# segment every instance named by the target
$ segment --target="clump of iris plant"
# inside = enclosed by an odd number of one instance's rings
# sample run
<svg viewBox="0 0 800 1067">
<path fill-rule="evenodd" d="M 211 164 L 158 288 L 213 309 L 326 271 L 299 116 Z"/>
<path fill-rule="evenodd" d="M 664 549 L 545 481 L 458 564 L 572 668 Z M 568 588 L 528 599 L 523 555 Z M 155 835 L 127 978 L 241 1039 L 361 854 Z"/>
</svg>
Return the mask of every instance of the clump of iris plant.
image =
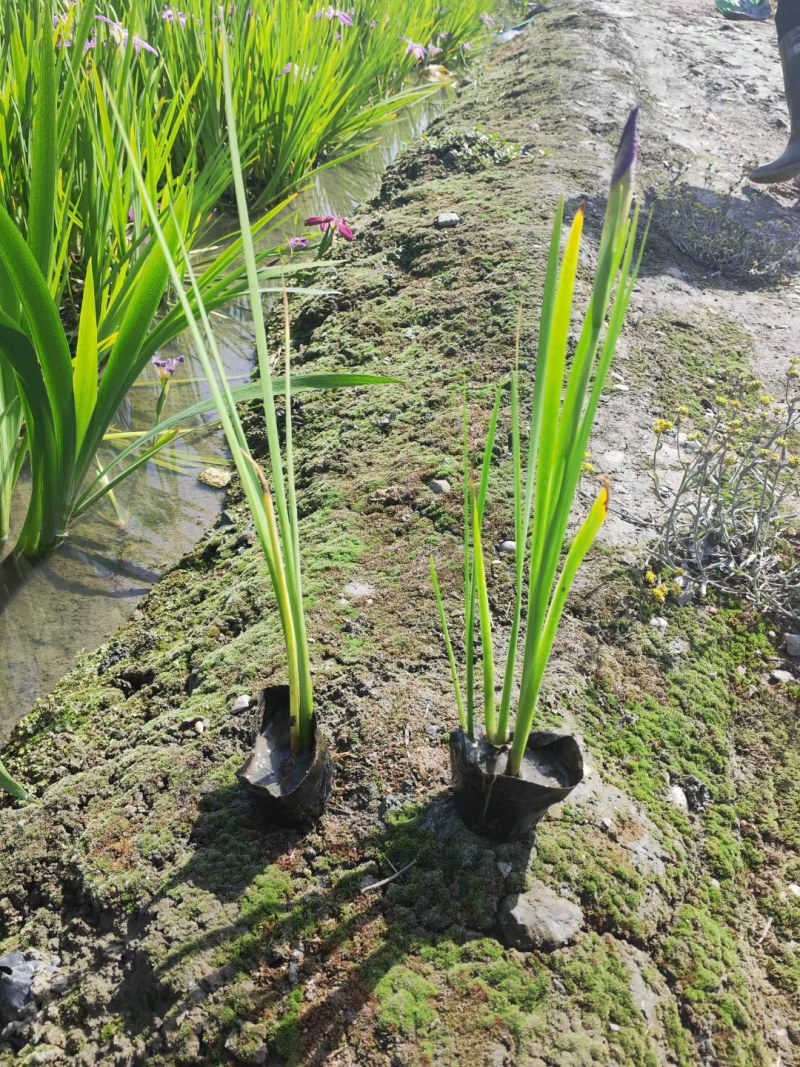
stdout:
<svg viewBox="0 0 800 1067">
<path fill-rule="evenodd" d="M 466 399 L 464 415 L 464 512 L 465 684 L 463 693 L 435 565 L 431 557 L 431 572 L 462 730 L 475 740 L 476 668 L 480 662 L 482 677 L 483 726 L 487 740 L 498 748 L 512 744 L 507 773 L 518 776 L 536 714 L 542 682 L 565 603 L 578 570 L 608 513 L 610 493 L 606 482 L 572 540 L 565 537 L 589 439 L 637 275 L 639 261 L 633 264 L 640 209 L 631 212 L 634 173 L 638 150 L 638 111 L 634 111 L 626 124 L 616 159 L 598 253 L 594 282 L 571 363 L 566 360 L 575 303 L 575 288 L 586 205 L 578 207 L 561 254 L 563 199 L 559 206 L 552 232 L 543 297 L 529 430 L 524 450 L 521 429 L 521 387 L 518 361 L 510 379 L 515 547 L 515 595 L 507 654 L 500 675 L 500 700 L 496 695 L 493 627 L 483 550 L 483 520 L 491 478 L 491 465 L 503 389 L 497 389 L 480 474 L 474 478 L 469 464 Z M 513 737 L 510 733 L 511 710 L 519 671 L 519 684 Z"/>
<path fill-rule="evenodd" d="M 235 119 L 228 39 L 222 27 L 219 36 L 231 167 L 239 219 L 242 226 L 241 247 L 246 269 L 259 373 L 257 387 L 263 407 L 269 462 L 263 470 L 252 456 L 236 406 L 237 397 L 227 379 L 225 369 L 204 302 L 200 283 L 187 257 L 176 258 L 149 192 L 140 168 L 136 167 L 137 185 L 159 245 L 166 260 L 174 290 L 186 314 L 189 331 L 240 478 L 269 573 L 283 633 L 290 694 L 290 731 L 292 756 L 299 756 L 311 751 L 314 737 L 314 700 L 304 602 L 300 538 L 295 481 L 292 419 L 285 420 L 283 450 L 281 445 L 276 404 L 276 393 L 283 392 L 286 412 L 291 411 L 292 390 L 288 295 L 283 288 L 284 328 L 284 373 L 279 387 L 273 382 L 256 248 L 249 224 L 249 211 Z M 388 379 L 365 375 L 333 374 L 319 376 L 327 389 L 344 386 L 388 384 Z M 322 216 L 315 221 L 327 236 L 336 229 L 347 239 L 353 239 L 345 220 L 335 216 Z"/>
</svg>

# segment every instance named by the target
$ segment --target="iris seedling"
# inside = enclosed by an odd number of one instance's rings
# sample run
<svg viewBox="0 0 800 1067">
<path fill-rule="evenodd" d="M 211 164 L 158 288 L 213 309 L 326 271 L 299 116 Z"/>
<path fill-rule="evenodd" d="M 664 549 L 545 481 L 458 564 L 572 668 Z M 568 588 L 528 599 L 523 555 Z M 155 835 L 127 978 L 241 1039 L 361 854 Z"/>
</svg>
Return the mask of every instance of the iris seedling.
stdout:
<svg viewBox="0 0 800 1067">
<path fill-rule="evenodd" d="M 248 222 L 248 205 L 236 127 L 228 40 L 223 29 L 219 38 L 220 43 L 225 110 L 234 185 L 256 346 L 259 380 L 256 384 L 264 412 L 269 461 L 268 471 L 263 471 L 252 456 L 236 406 L 236 397 L 228 381 L 198 279 L 187 257 L 177 258 L 168 232 L 163 226 L 143 178 L 137 167 L 138 188 L 169 270 L 171 281 L 206 379 L 249 505 L 276 599 L 286 651 L 290 696 L 290 729 L 292 754 L 299 757 L 313 746 L 314 708 L 309 647 L 305 616 L 291 416 L 292 384 L 290 373 L 291 344 L 287 292 L 283 291 L 284 325 L 283 345 L 284 355 L 281 385 L 285 407 L 285 456 L 281 450 L 276 399 L 279 390 L 273 383 L 256 249 Z M 362 375 L 330 374 L 324 382 L 329 386 L 388 384 L 390 379 Z"/>
<path fill-rule="evenodd" d="M 529 432 L 524 457 L 521 428 L 519 360 L 510 378 L 515 547 L 515 593 L 508 650 L 498 682 L 501 686 L 499 704 L 496 691 L 492 625 L 482 542 L 482 529 L 503 388 L 497 390 L 479 477 L 473 480 L 468 456 L 466 398 L 464 418 L 464 538 L 465 680 L 463 691 L 433 557 L 431 572 L 462 730 L 475 740 L 476 666 L 481 663 L 484 731 L 488 740 L 498 748 L 512 743 L 507 773 L 518 776 L 536 714 L 542 682 L 564 606 L 575 576 L 606 516 L 609 504 L 609 487 L 605 483 L 569 545 L 567 529 L 589 439 L 638 272 L 642 252 L 633 262 L 639 224 L 639 206 L 631 213 L 634 175 L 638 151 L 638 113 L 635 109 L 626 124 L 616 158 L 598 252 L 594 282 L 571 365 L 566 358 L 576 299 L 576 282 L 586 205 L 579 206 L 561 252 L 564 205 L 560 202 L 552 231 L 541 310 Z M 517 669 L 521 668 L 513 740 L 509 732 Z"/>
</svg>

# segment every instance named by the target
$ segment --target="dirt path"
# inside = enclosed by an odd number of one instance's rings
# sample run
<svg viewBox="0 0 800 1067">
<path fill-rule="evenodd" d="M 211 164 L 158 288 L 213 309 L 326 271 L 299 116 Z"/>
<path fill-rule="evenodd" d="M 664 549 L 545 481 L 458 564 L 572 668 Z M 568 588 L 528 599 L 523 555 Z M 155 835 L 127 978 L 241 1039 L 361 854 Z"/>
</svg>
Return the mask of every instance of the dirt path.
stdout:
<svg viewBox="0 0 800 1067">
<path fill-rule="evenodd" d="M 797 291 L 764 277 L 733 281 L 747 240 L 767 242 L 767 264 L 800 223 L 788 189 L 752 196 L 728 185 L 743 164 L 779 149 L 778 62 L 770 27 L 728 27 L 687 1 L 554 0 L 529 34 L 504 47 L 446 115 L 389 170 L 380 196 L 358 214 L 356 243 L 335 275 L 336 295 L 295 309 L 296 364 L 386 369 L 405 380 L 402 388 L 302 403 L 295 411 L 318 701 L 337 755 L 338 777 L 330 811 L 310 836 L 266 829 L 233 778 L 252 736 L 252 715 L 237 699 L 281 674 L 276 632 L 261 561 L 234 488 L 224 522 L 161 582 L 114 641 L 80 664 L 15 732 L 8 763 L 36 785 L 43 802 L 26 810 L 0 806 L 0 950 L 18 948 L 42 961 L 33 1007 L 0 1035 L 0 1064 L 139 1064 L 522 1065 L 800 1064 L 800 760 L 795 687 L 769 684 L 781 636 L 753 614 L 714 603 L 666 608 L 666 632 L 649 625 L 657 607 L 643 578 L 649 525 L 662 511 L 648 474 L 654 418 L 717 390 L 732 370 L 750 365 L 769 383 L 779 377 L 796 329 Z M 590 767 L 585 784 L 540 827 L 534 848 L 488 846 L 462 829 L 448 801 L 447 731 L 456 718 L 428 580 L 428 552 L 436 552 L 447 589 L 459 573 L 459 396 L 468 373 L 475 446 L 479 446 L 495 384 L 511 363 L 513 326 L 520 295 L 535 309 L 543 272 L 543 249 L 556 201 L 590 195 L 589 246 L 596 240 L 615 139 L 630 105 L 644 104 L 643 185 L 652 190 L 657 222 L 614 377 L 593 441 L 593 463 L 614 482 L 614 513 L 571 601 L 542 709 L 544 722 L 566 722 L 584 736 Z M 504 949 L 493 935 L 498 901 L 533 884 L 581 907 L 583 927 L 563 948 L 527 952 Z M 706 267 L 675 248 L 699 228 L 696 203 L 729 220 L 722 245 L 698 248 Z M 506 477 L 490 503 L 486 542 L 498 544 L 509 535 Z M 711 801 L 689 813 L 667 797 L 689 775 L 706 785 Z M 500 557 L 492 567 L 492 600 L 499 621 L 507 610 L 512 568 Z M 689 191 L 669 192 L 670 167 L 686 167 Z M 522 334 L 526 360 L 536 340 L 533 309 Z M 443 210 L 460 215 L 454 230 L 433 226 Z M 363 890 L 411 863 L 407 872 L 376 891 Z M 450 479 L 453 493 L 434 495 L 431 478 Z"/>
</svg>

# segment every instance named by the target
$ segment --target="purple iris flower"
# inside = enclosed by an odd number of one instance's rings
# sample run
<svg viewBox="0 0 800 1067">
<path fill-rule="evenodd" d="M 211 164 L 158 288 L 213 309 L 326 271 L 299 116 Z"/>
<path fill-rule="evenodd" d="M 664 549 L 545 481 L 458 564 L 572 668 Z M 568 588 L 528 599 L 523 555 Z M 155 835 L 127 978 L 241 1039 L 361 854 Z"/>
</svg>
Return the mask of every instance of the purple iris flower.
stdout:
<svg viewBox="0 0 800 1067">
<path fill-rule="evenodd" d="M 167 6 L 162 13 L 162 20 L 166 22 L 178 22 L 181 27 L 185 27 L 188 21 L 189 16 L 183 13 L 177 12 L 173 9 Z"/>
<path fill-rule="evenodd" d="M 122 48 L 126 48 L 128 43 L 129 35 L 128 30 L 123 27 L 121 23 L 110 19 L 101 15 L 96 15 L 95 20 L 107 24 L 110 28 L 111 35 Z M 157 56 L 159 55 L 158 50 L 146 42 L 135 33 L 132 38 L 134 50 L 137 55 L 143 50 Z"/>
<path fill-rule="evenodd" d="M 168 383 L 176 371 L 185 361 L 185 356 L 181 356 L 162 359 L 158 356 L 154 356 L 151 361 L 153 366 L 157 369 L 162 386 Z"/>
<path fill-rule="evenodd" d="M 301 236 L 292 236 L 287 242 L 287 248 L 293 251 L 306 249 L 309 243 L 308 238 Z"/>
<path fill-rule="evenodd" d="M 352 241 L 354 238 L 354 234 L 346 218 L 329 214 L 322 216 L 311 216 L 306 221 L 306 225 L 319 226 L 320 231 L 324 234 L 331 230 L 337 232 L 347 241 Z"/>
<path fill-rule="evenodd" d="M 413 55 L 417 62 L 421 62 L 425 60 L 427 53 L 427 49 L 421 44 L 413 42 L 409 37 L 401 37 L 398 39 L 406 44 L 406 55 Z"/>
<path fill-rule="evenodd" d="M 337 20 L 343 26 L 353 26 L 353 18 L 346 12 L 329 5 L 328 7 L 314 14 L 313 19 L 318 20 L 324 18 L 330 21 Z"/>
<path fill-rule="evenodd" d="M 479 16 L 479 20 L 487 29 L 491 28 L 495 25 L 496 21 L 492 16 L 487 13 L 483 13 Z"/>
</svg>

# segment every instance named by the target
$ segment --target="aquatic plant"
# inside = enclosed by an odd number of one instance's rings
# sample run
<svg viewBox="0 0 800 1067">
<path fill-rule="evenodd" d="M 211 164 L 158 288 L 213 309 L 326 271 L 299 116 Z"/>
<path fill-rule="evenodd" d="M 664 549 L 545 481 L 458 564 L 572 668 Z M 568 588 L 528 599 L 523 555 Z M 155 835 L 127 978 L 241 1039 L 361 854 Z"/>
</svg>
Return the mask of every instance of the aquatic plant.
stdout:
<svg viewBox="0 0 800 1067">
<path fill-rule="evenodd" d="M 291 416 L 287 415 L 284 432 L 285 458 L 281 450 L 275 387 L 273 383 L 256 249 L 248 222 L 248 203 L 237 132 L 229 44 L 224 28 L 219 33 L 227 132 L 250 302 L 253 319 L 259 376 L 257 384 L 264 414 L 269 458 L 269 476 L 253 458 L 236 406 L 236 396 L 229 384 L 204 299 L 201 280 L 184 257 L 176 255 L 169 224 L 165 227 L 137 167 L 139 190 L 174 287 L 240 478 L 266 562 L 279 613 L 286 652 L 289 679 L 291 752 L 295 757 L 309 751 L 313 743 L 314 708 L 309 649 L 305 616 Z M 293 384 L 290 371 L 291 344 L 287 290 L 283 287 L 284 361 L 282 380 L 285 408 L 290 414 Z M 329 386 L 389 384 L 391 379 L 377 377 L 329 374 Z"/>
<path fill-rule="evenodd" d="M 610 490 L 606 483 L 569 545 L 564 542 L 589 438 L 639 267 L 632 265 L 638 230 L 638 206 L 631 217 L 634 172 L 638 148 L 638 113 L 634 110 L 625 126 L 615 164 L 598 253 L 593 287 L 570 366 L 566 363 L 585 208 L 578 207 L 561 255 L 563 201 L 559 206 L 552 231 L 543 297 L 526 457 L 522 453 L 519 367 L 511 373 L 510 388 L 516 565 L 513 613 L 499 705 L 496 696 L 492 624 L 482 542 L 482 528 L 503 389 L 498 387 L 477 485 L 470 468 L 466 400 L 464 414 L 464 591 L 466 676 L 464 697 L 435 565 L 431 557 L 431 573 L 463 732 L 475 739 L 476 664 L 482 665 L 483 723 L 487 740 L 497 747 L 507 746 L 516 671 L 522 666 L 508 773 L 518 775 L 534 721 L 542 682 L 564 606 L 579 567 L 606 516 Z M 523 592 L 527 568 L 527 597 Z"/>
</svg>

